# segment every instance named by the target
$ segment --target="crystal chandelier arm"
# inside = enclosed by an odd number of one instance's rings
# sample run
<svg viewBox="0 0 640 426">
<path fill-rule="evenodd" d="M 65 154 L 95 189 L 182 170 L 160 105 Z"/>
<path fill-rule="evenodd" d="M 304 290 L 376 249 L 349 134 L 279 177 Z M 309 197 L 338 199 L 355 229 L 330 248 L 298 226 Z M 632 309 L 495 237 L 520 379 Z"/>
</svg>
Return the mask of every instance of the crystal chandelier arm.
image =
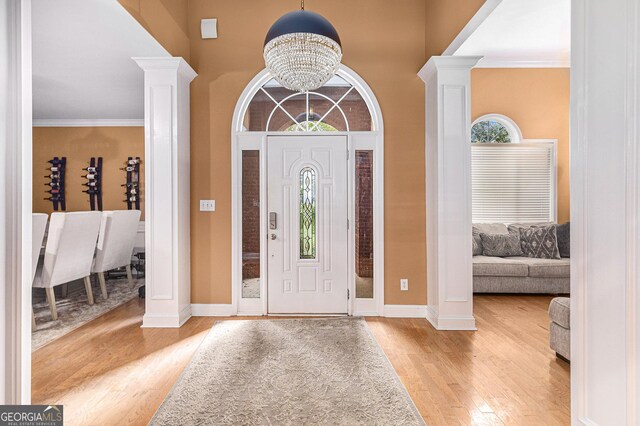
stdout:
<svg viewBox="0 0 640 426">
<path fill-rule="evenodd" d="M 325 97 L 335 103 L 313 126 L 309 131 L 312 131 L 318 127 L 319 123 L 323 121 L 337 106 L 340 111 L 345 121 L 345 124 L 348 132 L 349 128 L 349 124 L 343 110 L 339 107 L 339 103 L 346 98 L 346 97 L 354 88 L 352 85 L 349 90 L 337 101 L 334 101 L 327 97 Z M 324 95 L 318 94 L 322 96 Z"/>
<path fill-rule="evenodd" d="M 298 131 L 298 128 L 301 128 L 300 124 L 297 121 L 284 107 L 282 107 L 281 103 L 299 94 L 298 93 L 290 95 L 284 99 L 280 102 L 278 102 L 265 90 L 261 86 L 261 90 L 277 105 L 272 111 L 267 122 L 266 131 L 269 131 L 269 125 L 272 117 L 274 113 L 278 108 L 282 110 L 296 125 L 296 131 Z"/>
</svg>

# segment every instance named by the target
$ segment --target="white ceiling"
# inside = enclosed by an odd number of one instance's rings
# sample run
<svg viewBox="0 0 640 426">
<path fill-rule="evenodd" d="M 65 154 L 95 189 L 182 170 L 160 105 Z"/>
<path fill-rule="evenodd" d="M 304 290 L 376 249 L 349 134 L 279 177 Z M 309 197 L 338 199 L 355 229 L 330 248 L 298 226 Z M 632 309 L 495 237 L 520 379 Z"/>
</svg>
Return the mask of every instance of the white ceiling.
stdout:
<svg viewBox="0 0 640 426">
<path fill-rule="evenodd" d="M 569 67 L 570 59 L 570 0 L 507 0 L 497 1 L 488 0 L 486 4 L 489 8 L 489 3 L 499 3 L 492 11 L 453 53 L 457 56 L 485 56 L 478 66 L 493 67 Z"/>
<path fill-rule="evenodd" d="M 32 0 L 33 48 L 33 112 L 35 120 L 130 120 L 143 118 L 143 73 L 131 57 L 160 57 L 171 56 L 116 0 Z"/>
</svg>

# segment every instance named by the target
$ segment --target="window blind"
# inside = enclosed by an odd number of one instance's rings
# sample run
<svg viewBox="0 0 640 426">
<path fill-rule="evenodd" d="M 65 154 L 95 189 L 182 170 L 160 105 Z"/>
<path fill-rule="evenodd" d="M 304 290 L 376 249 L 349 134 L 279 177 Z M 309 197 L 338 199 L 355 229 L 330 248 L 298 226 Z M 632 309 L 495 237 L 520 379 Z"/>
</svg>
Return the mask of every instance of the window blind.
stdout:
<svg viewBox="0 0 640 426">
<path fill-rule="evenodd" d="M 472 144 L 472 214 L 474 223 L 487 222 L 513 223 L 518 222 L 542 222 L 555 221 L 556 197 L 555 193 L 556 175 L 555 142 L 531 142 L 527 143 L 499 144 Z"/>
</svg>

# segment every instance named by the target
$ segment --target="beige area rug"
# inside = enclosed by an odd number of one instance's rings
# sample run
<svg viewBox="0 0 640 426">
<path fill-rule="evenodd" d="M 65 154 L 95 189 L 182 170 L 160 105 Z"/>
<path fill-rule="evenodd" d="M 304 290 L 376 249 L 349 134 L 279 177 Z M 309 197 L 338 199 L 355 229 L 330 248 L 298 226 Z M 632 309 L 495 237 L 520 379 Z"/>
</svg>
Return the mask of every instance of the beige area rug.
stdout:
<svg viewBox="0 0 640 426">
<path fill-rule="evenodd" d="M 58 314 L 58 321 L 52 321 L 49 305 L 42 289 L 34 289 L 33 306 L 36 319 L 36 330 L 32 332 L 32 352 L 96 318 L 139 296 L 138 295 L 138 288 L 144 284 L 144 279 L 134 279 L 134 289 L 130 288 L 126 278 L 118 279 L 111 279 L 106 281 L 109 299 L 103 300 L 97 278 L 92 280 L 92 287 L 95 305 L 88 305 L 83 281 L 77 281 L 69 284 L 69 290 L 66 298 L 62 299 L 56 291 L 56 303 Z"/>
<path fill-rule="evenodd" d="M 152 425 L 425 425 L 390 363 L 372 335 L 364 319 L 350 318 L 321 319 L 243 320 L 218 322 L 213 327 L 151 421 Z"/>
</svg>

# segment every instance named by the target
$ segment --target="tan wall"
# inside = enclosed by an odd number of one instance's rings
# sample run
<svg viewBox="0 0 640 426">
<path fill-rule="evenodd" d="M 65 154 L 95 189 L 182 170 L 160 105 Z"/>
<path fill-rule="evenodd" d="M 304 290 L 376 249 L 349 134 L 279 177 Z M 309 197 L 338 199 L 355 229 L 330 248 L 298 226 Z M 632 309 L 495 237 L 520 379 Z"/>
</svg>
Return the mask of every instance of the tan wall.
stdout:
<svg viewBox="0 0 640 426">
<path fill-rule="evenodd" d="M 173 56 L 184 57 L 188 62 L 190 58 L 190 45 L 187 28 L 188 4 L 188 0 L 118 0 L 121 5 Z"/>
<path fill-rule="evenodd" d="M 53 210 L 52 203 L 43 199 L 50 195 L 45 192 L 49 187 L 44 184 L 50 180 L 44 177 L 50 173 L 47 169 L 51 165 L 46 162 L 55 156 L 67 158 L 65 178 L 66 211 L 81 211 L 90 210 L 89 195 L 81 191 L 88 189 L 81 184 L 87 181 L 82 176 L 87 174 L 82 168 L 87 167 L 91 157 L 103 157 L 103 210 L 127 209 L 124 196 L 125 188 L 120 186 L 126 182 L 126 172 L 120 170 L 129 156 L 142 158 L 141 179 L 143 179 L 144 165 L 144 127 L 35 127 L 33 133 L 33 211 L 50 214 Z M 144 209 L 144 182 L 141 182 L 142 190 L 142 198 L 141 209 Z"/>
<path fill-rule="evenodd" d="M 385 302 L 391 304 L 407 304 L 422 303 L 426 300 L 424 217 L 424 87 L 416 73 L 424 63 L 424 0 L 405 0 L 398 2 L 379 0 L 359 0 L 353 1 L 327 0 L 307 4 L 307 8 L 326 16 L 338 28 L 344 47 L 344 63 L 360 74 L 371 86 L 381 104 L 386 127 L 385 142 L 387 147 L 385 168 L 386 182 L 386 283 Z M 192 0 L 189 5 L 191 48 L 191 62 L 199 75 L 192 84 L 192 198 L 212 198 L 217 199 L 217 212 L 211 216 L 192 211 L 192 302 L 197 303 L 231 303 L 231 191 L 230 140 L 232 115 L 236 102 L 247 84 L 264 67 L 262 52 L 264 37 L 270 25 L 283 14 L 296 8 L 294 3 L 256 0 L 239 3 L 233 0 Z M 198 36 L 200 18 L 215 15 L 219 21 L 219 40 L 200 40 Z M 400 293 L 399 278 L 410 278 L 410 291 Z"/>
<path fill-rule="evenodd" d="M 416 73 L 431 55 L 441 53 L 482 4 L 483 0 L 324 0 L 307 2 L 307 8 L 325 16 L 336 26 L 344 45 L 344 63 L 362 76 L 372 88 L 380 103 L 385 123 L 385 304 L 424 304 L 426 300 L 426 272 L 424 172 L 424 85 Z M 217 199 L 217 211 L 211 215 L 192 210 L 192 303 L 231 303 L 231 121 L 236 102 L 247 84 L 263 67 L 262 48 L 265 34 L 272 23 L 283 14 L 296 9 L 296 2 L 277 2 L 270 0 L 188 0 L 188 35 L 191 41 L 189 62 L 198 74 L 191 87 L 191 170 L 191 198 L 195 199 Z M 120 0 L 145 27 L 174 55 L 176 41 L 182 40 L 180 24 L 163 29 L 151 24 L 138 5 L 161 0 Z M 219 19 L 219 38 L 215 40 L 200 40 L 200 19 L 212 17 Z M 399 292 L 400 278 L 409 278 L 409 292 Z M 171 0 L 163 0 L 167 13 L 176 6 Z M 180 13 L 172 12 L 174 21 L 180 21 Z M 175 40 L 165 32 L 171 31 Z"/>
<path fill-rule="evenodd" d="M 569 114 L 570 110 L 569 99 L 569 68 L 554 68 L 551 69 L 472 69 L 471 89 L 472 93 L 472 118 L 474 119 L 485 114 L 494 113 L 503 114 L 514 120 L 521 130 L 525 139 L 557 139 L 558 213 L 558 223 L 569 221 Z"/>
</svg>

